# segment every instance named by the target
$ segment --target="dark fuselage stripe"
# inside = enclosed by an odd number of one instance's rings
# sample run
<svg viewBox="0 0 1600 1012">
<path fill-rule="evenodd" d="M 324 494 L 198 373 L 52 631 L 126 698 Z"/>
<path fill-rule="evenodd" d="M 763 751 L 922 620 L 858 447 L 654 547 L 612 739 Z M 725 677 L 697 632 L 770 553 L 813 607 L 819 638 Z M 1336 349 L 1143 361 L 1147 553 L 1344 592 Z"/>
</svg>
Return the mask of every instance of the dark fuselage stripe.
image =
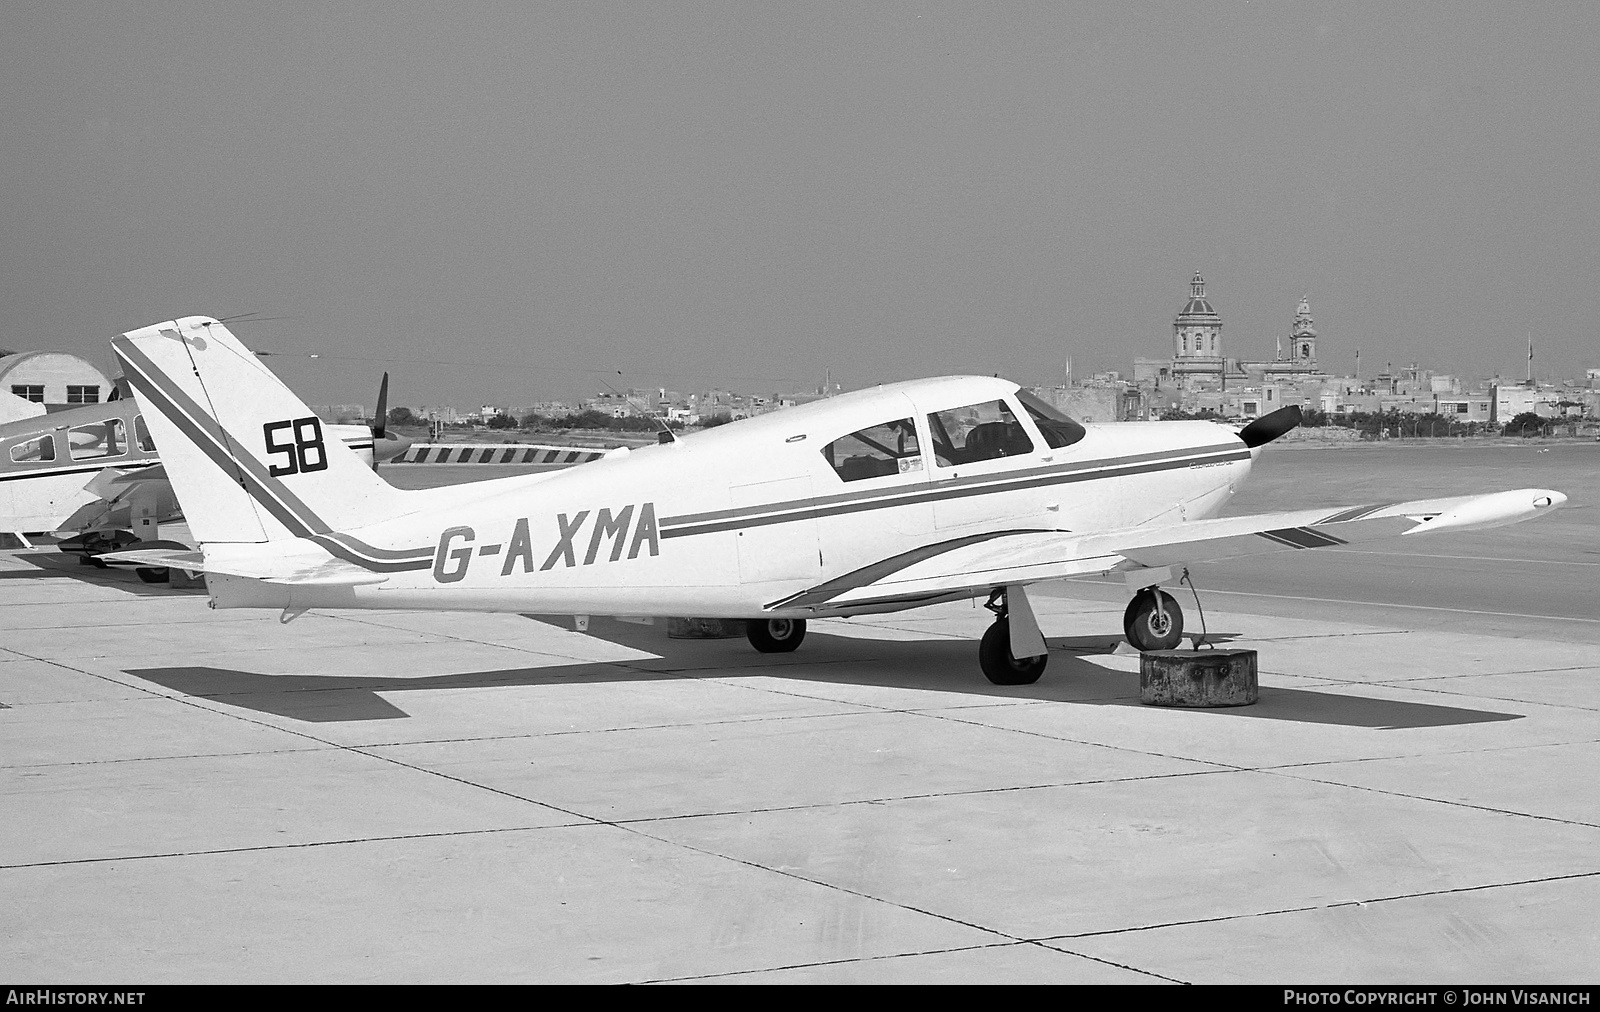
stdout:
<svg viewBox="0 0 1600 1012">
<path fill-rule="evenodd" d="M 1069 482 L 1073 473 L 1093 472 L 1112 467 L 1122 468 L 1147 462 L 1158 463 L 1164 468 L 1249 458 L 1249 450 L 1241 446 L 1213 445 L 1088 461 L 1071 462 L 975 475 L 964 478 L 939 479 L 929 485 L 907 486 L 850 491 L 785 502 L 779 502 L 665 517 L 661 521 L 662 526 L 678 526 L 746 517 L 765 512 L 796 508 L 814 508 L 855 501 L 882 500 L 917 494 L 930 488 L 937 491 L 975 486 L 1021 483 L 1025 486 L 1054 483 L 1035 479 L 1043 478 Z"/>
<path fill-rule="evenodd" d="M 225 472 L 237 476 L 245 493 L 269 511 L 293 536 L 312 539 L 335 556 L 366 568 L 385 572 L 424 568 L 428 560 L 418 558 L 423 552 L 432 557 L 430 549 L 390 550 L 373 548 L 348 535 L 334 533 L 326 522 L 273 478 L 264 473 L 264 467 L 246 453 L 233 453 L 231 445 L 243 443 L 222 429 L 219 423 L 195 404 L 184 392 L 160 381 L 166 377 L 132 342 L 122 338 L 113 343 L 129 372 L 130 378 L 145 396 L 188 437 L 190 441 Z M 377 561 L 358 553 L 409 560 L 404 562 Z"/>
<path fill-rule="evenodd" d="M 1214 459 L 1187 457 L 1120 466 L 1101 464 L 1095 468 L 1045 474 L 1022 479 L 1011 476 L 989 476 L 987 485 L 967 485 L 964 480 L 961 487 L 935 486 L 925 491 L 908 493 L 899 488 L 886 495 L 880 491 L 877 498 L 827 504 L 825 500 L 804 500 L 753 507 L 736 516 L 715 522 L 689 524 L 686 517 L 664 518 L 661 523 L 661 537 L 665 539 L 841 515 L 870 510 L 1088 481 L 1180 468 Z M 1241 449 L 1238 453 L 1219 457 L 1224 460 L 1248 458 L 1248 450 Z"/>
</svg>

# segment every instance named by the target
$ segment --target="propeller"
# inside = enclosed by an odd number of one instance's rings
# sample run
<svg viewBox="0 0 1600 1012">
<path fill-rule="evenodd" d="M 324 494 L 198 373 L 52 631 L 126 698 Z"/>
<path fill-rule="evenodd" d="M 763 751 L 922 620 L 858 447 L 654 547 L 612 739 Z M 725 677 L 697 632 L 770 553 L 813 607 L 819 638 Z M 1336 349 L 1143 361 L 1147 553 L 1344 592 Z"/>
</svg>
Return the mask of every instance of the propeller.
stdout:
<svg viewBox="0 0 1600 1012">
<path fill-rule="evenodd" d="M 1247 447 L 1254 448 L 1265 444 L 1281 436 L 1302 423 L 1302 415 L 1300 407 L 1296 405 L 1289 405 L 1261 417 L 1245 426 L 1238 434 Z"/>
<path fill-rule="evenodd" d="M 389 375 L 385 372 L 381 380 L 372 432 L 373 440 L 373 449 L 372 468 L 377 471 L 380 460 L 390 459 L 404 452 L 411 444 L 411 440 L 401 436 L 388 436 L 387 431 L 387 398 Z"/>
<path fill-rule="evenodd" d="M 375 440 L 384 438 L 386 433 L 387 417 L 387 397 L 389 374 L 385 371 L 381 380 L 378 396 L 375 417 L 375 424 L 373 428 L 373 436 Z"/>
</svg>

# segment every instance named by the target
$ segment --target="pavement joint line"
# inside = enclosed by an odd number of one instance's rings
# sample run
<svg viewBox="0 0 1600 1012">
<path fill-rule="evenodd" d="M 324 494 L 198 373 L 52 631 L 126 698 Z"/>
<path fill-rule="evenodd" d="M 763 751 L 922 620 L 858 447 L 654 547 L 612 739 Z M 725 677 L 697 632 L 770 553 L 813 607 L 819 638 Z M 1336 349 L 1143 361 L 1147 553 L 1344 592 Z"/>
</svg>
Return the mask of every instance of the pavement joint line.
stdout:
<svg viewBox="0 0 1600 1012">
<path fill-rule="evenodd" d="M 585 728 L 524 733 L 399 741 L 379 741 L 348 746 L 354 748 L 391 748 L 443 744 L 466 744 L 499 741 L 530 740 L 545 738 L 594 734 L 610 734 L 643 731 L 671 730 L 822 718 L 877 716 L 900 711 L 855 710 L 807 714 L 776 714 L 754 717 L 657 724 Z"/>
<path fill-rule="evenodd" d="M 1403 792 L 1297 774 L 1291 772 L 1273 769 L 1264 769 L 1257 772 L 1268 775 L 1344 788 L 1427 803 L 1482 812 L 1516 818 L 1524 818 L 1600 830 L 1600 823 L 1587 822 L 1530 812 L 1525 812 L 1474 803 Z"/>
<path fill-rule="evenodd" d="M 1414 681 L 1442 680 L 1459 678 L 1556 673 L 1574 671 L 1593 671 L 1600 674 L 1600 664 L 1578 664 L 1552 667 L 1495 671 L 1465 672 L 1454 674 L 1436 674 L 1409 676 L 1382 680 L 1384 684 L 1402 684 Z"/>
<path fill-rule="evenodd" d="M 1039 947 L 1093 961 L 1149 976 L 1172 983 L 1185 984 L 1193 984 L 1192 980 L 1173 977 L 1150 970 L 1072 949 L 1060 944 L 1054 944 L 1042 939 L 1029 939 L 1030 943 Z"/>
<path fill-rule="evenodd" d="M 1571 741 L 1500 745 L 1432 752 L 1412 752 L 1395 754 L 1319 760 L 1252 767 L 1255 771 L 1264 772 L 1356 764 L 1411 759 L 1429 759 L 1548 748 L 1565 747 L 1576 745 L 1600 744 L 1600 739 L 1579 739 Z"/>
<path fill-rule="evenodd" d="M 1111 784 L 1134 783 L 1237 772 L 1229 769 L 1214 769 L 1120 777 L 963 789 L 893 796 L 825 801 L 811 803 L 719 811 L 697 812 L 612 819 L 611 824 L 622 826 L 672 822 L 694 819 L 707 819 L 889 804 L 914 801 L 925 801 Z"/>
<path fill-rule="evenodd" d="M 998 929 L 986 927 L 961 918 L 868 893 L 864 891 L 804 874 L 794 870 L 767 865 L 754 860 L 663 837 L 643 831 L 638 825 L 624 825 L 612 823 L 616 828 L 654 841 L 739 865 L 814 885 L 837 892 L 904 910 L 992 935 L 1014 942 L 1024 942 L 1028 939 Z"/>
<path fill-rule="evenodd" d="M 639 981 L 643 983 L 669 983 L 699 980 L 713 980 L 790 970 L 863 964 L 897 959 L 1030 946 L 1070 955 L 1174 983 L 1190 983 L 1185 981 L 1099 957 L 1077 952 L 1031 939 L 1013 942 L 1009 941 L 969 946 L 951 947 L 790 964 L 759 968 L 665 978 L 653 978 Z"/>
<path fill-rule="evenodd" d="M 0 765 L 0 771 L 46 770 L 63 768 L 202 759 L 220 759 L 243 758 L 325 752 L 339 750 L 335 745 L 323 748 L 308 747 L 304 748 L 268 749 L 237 752 L 223 752 L 149 756 L 139 756 L 65 762 Z"/>
<path fill-rule="evenodd" d="M 721 853 L 678 841 L 665 839 L 643 831 L 634 826 L 617 826 L 627 831 L 637 833 L 641 836 L 692 851 L 812 884 L 969 928 L 998 936 L 1013 942 L 1037 944 L 1036 940 L 1027 938 L 996 928 L 984 926 L 958 917 L 879 896 L 787 869 L 774 867 L 749 859 Z M 1092 956 L 1083 957 L 1129 970 L 1135 969 Z"/>
<path fill-rule="evenodd" d="M 789 970 L 848 965 L 911 957 L 1018 947 L 1029 943 L 1023 942 L 1004 941 L 977 945 L 948 947 L 827 960 L 821 960 L 764 967 L 671 977 L 642 979 L 639 983 L 668 983 L 698 980 L 712 980 Z"/>
<path fill-rule="evenodd" d="M 67 866 L 267 852 L 353 845 L 477 836 L 505 833 L 540 832 L 559 829 L 586 828 L 597 825 L 592 820 L 585 820 L 580 822 L 549 825 L 519 826 L 453 830 L 427 833 L 414 833 L 315 841 L 138 854 L 118 855 L 8 864 L 0 864 L 0 872 Z"/>
<path fill-rule="evenodd" d="M 1248 772 L 1249 767 L 1209 760 L 1197 760 L 1192 758 L 1126 746 L 1073 738 L 1032 730 L 997 727 L 977 721 L 962 720 L 958 717 L 948 716 L 941 712 L 923 712 L 918 715 L 931 718 L 1042 738 L 1053 741 L 1059 741 L 1145 756 L 1213 766 L 1218 769 L 1197 772 Z"/>
<path fill-rule="evenodd" d="M 917 713 L 920 708 L 891 706 L 884 704 L 838 700 L 833 697 L 819 694 L 800 692 L 774 686 L 738 685 L 737 687 L 753 691 L 793 698 L 838 703 L 846 703 L 880 713 Z M 699 680 L 723 680 L 715 676 L 689 675 Z M 1019 700 L 1015 702 L 1039 702 L 1036 700 Z M 859 683 L 850 682 L 845 684 L 855 685 Z"/>
<path fill-rule="evenodd" d="M 1489 696 L 1453 690 L 1447 688 L 1415 685 L 1413 681 L 1446 680 L 1464 677 L 1479 677 L 1533 673 L 1546 673 L 1542 669 L 1529 672 L 1519 671 L 1471 674 L 1457 676 L 1445 675 L 1414 679 L 1346 680 L 1330 680 L 1323 684 L 1333 687 L 1357 686 L 1362 687 L 1387 687 L 1422 693 L 1430 693 L 1458 698 L 1516 704 L 1559 710 L 1576 710 L 1592 712 L 1600 708 L 1576 703 L 1558 703 L 1504 696 Z M 1521 718 L 1527 718 L 1530 714 L 1517 714 Z M 1265 672 L 1282 676 L 1283 672 Z M 1549 669 L 1557 672 L 1565 669 Z"/>
<path fill-rule="evenodd" d="M 121 681 L 108 675 L 74 666 L 61 659 L 40 657 L 24 654 L 25 658 L 104 681 L 110 684 L 140 692 L 153 699 L 166 698 L 174 698 L 163 693 L 142 686 Z"/>
<path fill-rule="evenodd" d="M 387 756 L 376 755 L 358 748 L 321 738 L 306 731 L 274 725 L 259 719 L 202 705 L 195 697 L 181 696 L 167 696 L 177 702 L 212 714 L 219 715 L 282 733 L 316 742 L 341 750 L 484 791 L 553 810 L 574 818 L 583 819 L 588 817 L 488 785 L 475 783 L 437 771 L 415 766 Z"/>
<path fill-rule="evenodd" d="M 1197 918 L 1046 937 L 1039 941 L 1046 942 L 1062 939 L 1080 939 L 1233 921 L 1336 909 L 1435 897 L 1576 880 L 1600 878 L 1600 871 L 1589 871 L 1533 878 L 1412 892 L 1383 896 L 1246 912 L 1206 918 Z"/>
</svg>

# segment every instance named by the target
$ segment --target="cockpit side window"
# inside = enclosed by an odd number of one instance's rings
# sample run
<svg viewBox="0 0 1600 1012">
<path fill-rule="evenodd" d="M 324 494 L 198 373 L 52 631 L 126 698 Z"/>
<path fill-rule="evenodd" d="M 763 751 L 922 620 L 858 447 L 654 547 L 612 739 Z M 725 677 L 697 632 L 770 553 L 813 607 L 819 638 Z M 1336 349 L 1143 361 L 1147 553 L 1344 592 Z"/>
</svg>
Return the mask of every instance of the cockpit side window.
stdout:
<svg viewBox="0 0 1600 1012">
<path fill-rule="evenodd" d="M 124 424 L 120 418 L 112 418 L 101 422 L 74 427 L 69 432 L 68 441 L 71 455 L 74 460 L 81 460 L 120 456 L 127 452 Z"/>
<path fill-rule="evenodd" d="M 1083 438 L 1087 432 L 1081 425 L 1048 403 L 1026 391 L 1019 391 L 1017 396 L 1051 448 L 1061 448 L 1075 443 Z"/>
<path fill-rule="evenodd" d="M 14 462 L 47 462 L 56 460 L 53 436 L 47 434 L 13 445 L 10 450 L 10 459 Z"/>
<path fill-rule="evenodd" d="M 843 481 L 848 482 L 921 470 L 922 462 L 913 419 L 904 418 L 865 428 L 835 440 L 822 448 L 821 453 Z"/>
<path fill-rule="evenodd" d="M 946 467 L 1002 457 L 1017 456 L 1032 452 L 1033 446 L 1030 438 L 1004 401 L 996 400 L 932 413 L 928 416 L 936 464 Z"/>
</svg>

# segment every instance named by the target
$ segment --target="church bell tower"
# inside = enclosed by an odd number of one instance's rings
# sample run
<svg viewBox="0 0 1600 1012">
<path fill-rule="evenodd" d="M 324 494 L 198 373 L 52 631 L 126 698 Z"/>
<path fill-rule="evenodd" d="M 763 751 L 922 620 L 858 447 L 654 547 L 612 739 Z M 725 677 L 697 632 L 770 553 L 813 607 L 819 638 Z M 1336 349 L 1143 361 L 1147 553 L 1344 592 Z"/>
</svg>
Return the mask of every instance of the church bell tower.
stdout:
<svg viewBox="0 0 1600 1012">
<path fill-rule="evenodd" d="M 1317 333 L 1314 328 L 1309 308 L 1308 297 L 1302 297 L 1298 305 L 1291 333 L 1291 349 L 1290 358 L 1298 366 L 1312 370 L 1316 368 L 1316 345 Z"/>
</svg>

